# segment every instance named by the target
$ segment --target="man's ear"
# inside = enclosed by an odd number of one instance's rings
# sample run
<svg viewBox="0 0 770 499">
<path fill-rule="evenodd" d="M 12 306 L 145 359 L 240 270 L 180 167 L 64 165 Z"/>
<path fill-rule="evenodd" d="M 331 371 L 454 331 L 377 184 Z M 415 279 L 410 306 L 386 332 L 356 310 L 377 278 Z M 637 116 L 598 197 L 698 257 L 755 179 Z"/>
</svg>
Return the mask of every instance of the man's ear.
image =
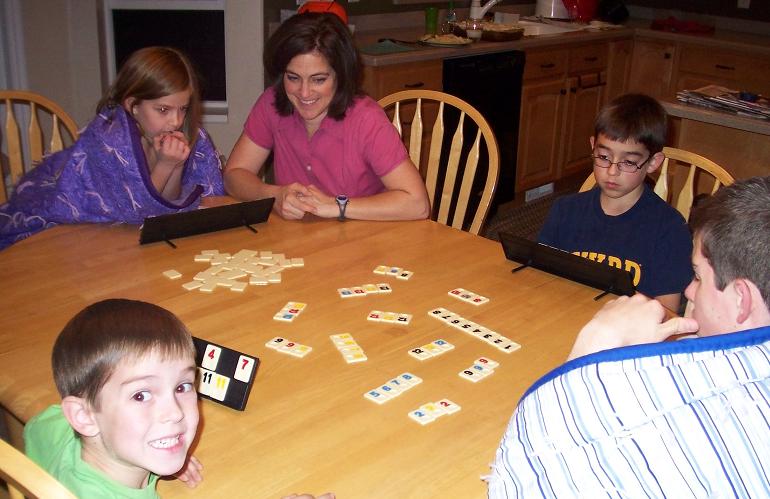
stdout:
<svg viewBox="0 0 770 499">
<path fill-rule="evenodd" d="M 90 404 L 83 398 L 72 396 L 67 396 L 62 399 L 61 404 L 63 414 L 73 429 L 79 434 L 86 437 L 92 437 L 98 435 L 100 431 Z"/>
<path fill-rule="evenodd" d="M 751 285 L 753 284 L 745 279 L 739 278 L 730 283 L 735 292 L 736 308 L 737 313 L 736 320 L 737 324 L 743 324 L 750 316 L 752 312 L 753 300 Z"/>
<path fill-rule="evenodd" d="M 665 159 L 664 153 L 660 152 L 656 152 L 658 153 L 653 154 L 649 160 L 647 164 L 646 172 L 649 174 L 657 170 L 662 164 Z"/>
</svg>

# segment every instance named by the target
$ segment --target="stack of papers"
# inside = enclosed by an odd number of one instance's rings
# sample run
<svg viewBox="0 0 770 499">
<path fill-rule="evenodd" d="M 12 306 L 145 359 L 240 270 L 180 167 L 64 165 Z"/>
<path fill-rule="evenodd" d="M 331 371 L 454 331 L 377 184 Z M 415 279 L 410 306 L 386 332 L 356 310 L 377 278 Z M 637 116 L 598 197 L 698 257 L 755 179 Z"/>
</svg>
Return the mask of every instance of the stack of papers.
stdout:
<svg viewBox="0 0 770 499">
<path fill-rule="evenodd" d="M 741 100 L 742 93 L 737 91 L 728 89 L 717 85 L 710 85 L 696 90 L 685 90 L 677 92 L 677 100 L 681 102 L 757 119 L 770 120 L 770 102 L 767 98 L 760 96 L 752 96 L 757 98 L 752 102 L 745 100 Z"/>
</svg>

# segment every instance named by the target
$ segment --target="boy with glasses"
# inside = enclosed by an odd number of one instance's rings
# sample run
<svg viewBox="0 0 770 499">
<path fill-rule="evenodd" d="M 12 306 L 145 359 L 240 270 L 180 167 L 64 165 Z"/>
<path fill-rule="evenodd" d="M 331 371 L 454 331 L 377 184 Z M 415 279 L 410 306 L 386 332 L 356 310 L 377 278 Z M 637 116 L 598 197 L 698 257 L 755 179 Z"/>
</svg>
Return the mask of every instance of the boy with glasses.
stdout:
<svg viewBox="0 0 770 499">
<path fill-rule="evenodd" d="M 646 175 L 658 169 L 665 158 L 661 152 L 666 139 L 667 123 L 665 111 L 655 99 L 642 94 L 626 94 L 615 99 L 602 109 L 596 119 L 594 136 L 589 139 L 592 150 L 593 168 L 597 186 L 589 191 L 559 198 L 552 207 L 538 237 L 538 242 L 628 271 L 632 274 L 635 286 L 639 292 L 656 299 L 675 312 L 679 308 L 681 294 L 693 276 L 689 261 L 692 242 L 686 222 L 678 212 L 655 194 L 645 183 Z"/>
</svg>

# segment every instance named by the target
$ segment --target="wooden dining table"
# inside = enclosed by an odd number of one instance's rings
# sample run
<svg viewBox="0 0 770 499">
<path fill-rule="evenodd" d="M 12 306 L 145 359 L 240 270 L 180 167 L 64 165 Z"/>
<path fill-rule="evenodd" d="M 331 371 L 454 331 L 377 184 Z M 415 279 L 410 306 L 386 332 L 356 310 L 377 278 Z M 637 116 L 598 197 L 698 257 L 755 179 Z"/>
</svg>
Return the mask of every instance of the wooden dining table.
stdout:
<svg viewBox="0 0 770 499">
<path fill-rule="evenodd" d="M 153 302 L 177 314 L 195 336 L 261 359 L 245 411 L 238 411 L 206 399 L 200 401 L 201 421 L 192 451 L 204 465 L 204 482 L 192 491 L 175 479 L 159 482 L 161 497 L 238 497 L 277 498 L 293 492 L 335 492 L 338 498 L 480 498 L 486 496 L 486 476 L 518 399 L 535 380 L 564 361 L 579 330 L 608 298 L 595 301 L 595 289 L 531 268 L 511 273 L 518 264 L 507 260 L 499 243 L 430 221 L 378 222 L 311 220 L 287 221 L 273 215 L 254 232 L 242 227 L 174 240 L 176 249 L 162 242 L 139 246 L 137 226 L 77 225 L 51 228 L 0 252 L 0 364 L 0 404 L 11 420 L 22 423 L 58 400 L 50 365 L 51 348 L 57 335 L 69 319 L 86 305 L 108 298 L 119 297 Z M 247 287 L 242 293 L 219 287 L 209 294 L 181 287 L 210 264 L 195 261 L 195 255 L 209 249 L 233 254 L 242 249 L 282 253 L 288 258 L 303 258 L 304 266 L 284 269 L 280 283 Z M 508 354 L 427 314 L 440 306 L 521 344 L 520 350 Z M 424 381 L 381 406 L 363 397 L 366 392 L 407 371 Z M 409 418 L 408 412 L 447 397 L 462 409 L 424 426 Z M 365 362 L 346 364 L 329 335 L 350 333 L 369 358 Z M 493 374 L 475 384 L 457 375 L 482 355 L 500 363 Z M 384 281 L 392 286 L 392 293 L 341 299 L 337 289 Z M 456 348 L 424 362 L 408 355 L 408 350 L 441 338 Z M 266 347 L 266 342 L 278 335 L 313 348 L 306 357 L 297 358 Z M 413 315 L 408 326 L 367 321 L 370 310 L 391 311 Z M 272 317 L 289 301 L 306 302 L 307 308 L 292 322 L 278 322 Z M 447 292 L 459 287 L 489 298 L 489 302 L 478 306 L 455 299 Z M 414 273 L 408 281 L 372 273 L 378 265 L 401 267 Z M 183 279 L 171 280 L 162 273 L 175 268 Z"/>
</svg>

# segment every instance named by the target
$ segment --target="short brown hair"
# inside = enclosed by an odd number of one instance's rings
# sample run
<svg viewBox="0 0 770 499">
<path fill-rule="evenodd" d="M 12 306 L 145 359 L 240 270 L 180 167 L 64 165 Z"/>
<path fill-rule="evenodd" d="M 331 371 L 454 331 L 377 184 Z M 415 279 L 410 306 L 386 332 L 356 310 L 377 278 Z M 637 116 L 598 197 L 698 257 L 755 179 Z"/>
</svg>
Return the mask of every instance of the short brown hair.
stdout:
<svg viewBox="0 0 770 499">
<path fill-rule="evenodd" d="M 731 185 L 720 188 L 714 195 L 706 199 L 693 210 L 689 223 L 695 237 L 700 239 L 701 252 L 713 269 L 717 288 L 722 291 L 727 284 L 738 278 L 748 279 L 757 286 L 770 311 L 770 176 L 766 176 L 737 181 Z"/>
<path fill-rule="evenodd" d="M 268 85 L 274 87 L 276 95 L 275 108 L 280 115 L 287 116 L 292 113 L 293 107 L 286 94 L 283 84 L 284 73 L 291 60 L 296 56 L 316 52 L 323 56 L 335 73 L 336 89 L 328 110 L 328 116 L 337 120 L 342 119 L 356 96 L 362 94 L 362 67 L 359 54 L 355 46 L 349 29 L 337 15 L 329 13 L 304 13 L 295 15 L 285 21 L 267 41 L 263 58 Z"/>
<path fill-rule="evenodd" d="M 644 145 L 648 151 L 652 155 L 661 151 L 666 142 L 667 132 L 667 114 L 661 105 L 652 97 L 642 94 L 625 94 L 614 99 L 602 108 L 595 121 L 594 139 L 598 138 L 599 134 L 603 134 L 611 140 L 625 142 L 630 140 Z"/>
<path fill-rule="evenodd" d="M 83 309 L 70 320 L 58 336 L 53 348 L 52 363 L 55 382 L 61 397 L 74 396 L 83 398 L 98 409 L 98 395 L 120 361 L 126 358 L 139 357 L 156 351 L 162 358 L 195 358 L 195 350 L 190 333 L 181 321 L 172 313 L 158 306 L 149 303 L 124 299 L 107 299 L 93 304 Z"/>
<path fill-rule="evenodd" d="M 120 68 L 115 80 L 97 105 L 97 113 L 105 106 L 121 106 L 126 99 L 133 98 L 140 102 L 146 100 L 153 100 L 187 90 L 191 91 L 190 102 L 182 129 L 192 144 L 197 138 L 201 120 L 200 88 L 197 74 L 188 57 L 182 51 L 170 47 L 154 46 L 140 49 L 132 53 Z"/>
</svg>

